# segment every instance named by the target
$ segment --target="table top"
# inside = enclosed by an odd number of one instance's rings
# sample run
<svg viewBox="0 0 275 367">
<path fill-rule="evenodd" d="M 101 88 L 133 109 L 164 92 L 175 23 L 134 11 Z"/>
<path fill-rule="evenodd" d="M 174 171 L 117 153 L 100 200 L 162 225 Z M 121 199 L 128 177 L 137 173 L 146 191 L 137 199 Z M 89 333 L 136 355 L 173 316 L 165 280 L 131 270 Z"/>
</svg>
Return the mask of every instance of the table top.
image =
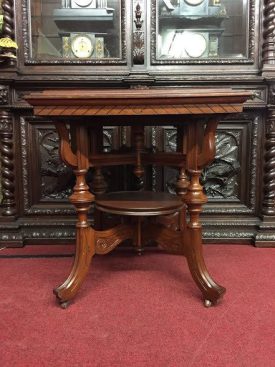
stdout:
<svg viewBox="0 0 275 367">
<path fill-rule="evenodd" d="M 147 115 L 149 116 L 158 115 L 196 115 L 233 113 L 237 113 L 243 111 L 243 103 L 254 95 L 252 91 L 236 90 L 229 88 L 219 89 L 199 88 L 168 88 L 122 89 L 80 89 L 76 90 L 66 89 L 51 89 L 29 93 L 24 96 L 25 100 L 34 107 L 34 114 L 38 116 L 119 116 Z"/>
</svg>

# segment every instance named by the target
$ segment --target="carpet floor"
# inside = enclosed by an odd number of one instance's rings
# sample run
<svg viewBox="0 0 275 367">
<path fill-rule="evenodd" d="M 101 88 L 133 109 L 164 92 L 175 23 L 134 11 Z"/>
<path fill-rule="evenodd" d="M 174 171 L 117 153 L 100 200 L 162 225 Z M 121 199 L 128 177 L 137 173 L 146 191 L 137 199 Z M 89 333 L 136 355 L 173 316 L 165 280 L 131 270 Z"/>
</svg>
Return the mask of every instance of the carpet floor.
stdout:
<svg viewBox="0 0 275 367">
<path fill-rule="evenodd" d="M 62 366 L 77 367 L 206 367 L 274 367 L 275 361 L 275 249 L 258 249 L 250 246 L 226 245 L 209 245 L 204 248 L 206 262 L 210 272 L 216 280 L 228 289 L 223 301 L 217 306 L 208 309 L 203 306 L 200 293 L 191 279 L 185 259 L 179 256 L 169 255 L 158 252 L 149 252 L 140 257 L 133 254 L 118 252 L 102 257 L 97 256 L 93 261 L 90 273 L 75 301 L 67 310 L 58 307 L 52 294 L 52 288 L 64 280 L 70 269 L 72 257 L 10 257 L 14 250 L 0 250 L 0 313 L 0 367 L 7 367 Z M 20 252 L 28 253 L 27 247 Z M 49 254 L 54 248 L 49 245 Z"/>
</svg>

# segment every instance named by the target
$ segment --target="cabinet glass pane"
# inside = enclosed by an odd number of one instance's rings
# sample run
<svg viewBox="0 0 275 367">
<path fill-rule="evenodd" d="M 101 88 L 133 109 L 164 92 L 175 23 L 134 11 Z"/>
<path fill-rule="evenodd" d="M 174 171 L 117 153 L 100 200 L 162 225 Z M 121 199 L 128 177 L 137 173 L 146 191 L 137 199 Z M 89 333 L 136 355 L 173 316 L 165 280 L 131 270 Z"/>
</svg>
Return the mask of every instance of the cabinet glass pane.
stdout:
<svg viewBox="0 0 275 367">
<path fill-rule="evenodd" d="M 157 43 L 156 57 L 158 60 L 211 59 L 240 59 L 248 57 L 248 47 L 247 43 L 248 33 L 248 21 L 249 11 L 248 0 L 157 0 L 157 6 L 156 13 L 158 18 L 156 22 L 157 32 Z"/>
<path fill-rule="evenodd" d="M 96 60 L 121 59 L 121 0 L 31 0 L 31 39 L 32 43 L 31 52 L 31 57 L 38 60 L 61 59 L 84 60 Z"/>
</svg>

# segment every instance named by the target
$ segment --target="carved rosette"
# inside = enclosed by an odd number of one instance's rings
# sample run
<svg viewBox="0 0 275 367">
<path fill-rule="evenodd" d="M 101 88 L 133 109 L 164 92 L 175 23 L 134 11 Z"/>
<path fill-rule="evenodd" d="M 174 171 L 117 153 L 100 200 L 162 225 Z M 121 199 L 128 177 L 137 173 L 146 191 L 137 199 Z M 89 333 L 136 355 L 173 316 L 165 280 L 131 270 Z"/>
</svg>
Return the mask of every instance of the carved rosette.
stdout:
<svg viewBox="0 0 275 367">
<path fill-rule="evenodd" d="M 15 183 L 14 164 L 13 141 L 13 135 L 12 116 L 9 112 L 5 111 L 0 111 L 0 144 L 1 166 L 1 174 L 2 196 L 3 196 L 2 203 L 3 210 L 2 211 L 2 215 L 7 216 L 12 216 L 16 214 L 15 197 Z"/>
<path fill-rule="evenodd" d="M 263 24 L 264 28 L 263 35 L 263 45 L 262 52 L 263 64 L 275 64 L 275 1 L 273 0 L 264 0 L 264 19 Z"/>
<path fill-rule="evenodd" d="M 262 210 L 263 215 L 270 215 L 275 216 L 275 110 L 272 109 L 268 111 L 266 131 L 265 157 L 264 172 L 264 196 Z"/>
</svg>

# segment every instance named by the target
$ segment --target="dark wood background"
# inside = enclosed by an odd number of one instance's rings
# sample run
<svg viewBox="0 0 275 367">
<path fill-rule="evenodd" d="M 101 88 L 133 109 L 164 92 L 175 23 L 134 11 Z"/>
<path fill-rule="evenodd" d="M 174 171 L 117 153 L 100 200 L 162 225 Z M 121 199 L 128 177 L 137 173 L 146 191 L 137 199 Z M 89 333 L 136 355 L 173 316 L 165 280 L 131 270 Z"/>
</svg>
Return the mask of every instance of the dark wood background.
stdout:
<svg viewBox="0 0 275 367">
<path fill-rule="evenodd" d="M 69 88 L 88 87 L 189 86 L 196 88 L 204 86 L 222 86 L 254 90 L 255 98 L 247 103 L 244 113 L 226 118 L 220 124 L 216 138 L 217 152 L 215 160 L 203 173 L 202 178 L 209 200 L 203 211 L 204 237 L 206 242 L 233 243 L 247 242 L 260 246 L 275 246 L 275 96 L 274 90 L 275 70 L 275 46 L 274 41 L 275 1 L 250 0 L 249 45 L 249 57 L 247 62 L 231 63 L 224 60 L 215 69 L 211 63 L 202 65 L 186 65 L 165 67 L 153 64 L 144 44 L 145 27 L 138 28 L 134 25 L 125 35 L 124 51 L 125 63 L 119 62 L 112 73 L 105 73 L 111 67 L 102 65 L 93 71 L 93 65 L 63 65 L 51 63 L 36 63 L 29 58 L 29 47 L 27 33 L 27 1 L 3 0 L 4 21 L 3 34 L 16 40 L 19 46 L 17 61 L 0 59 L 0 140 L 2 197 L 0 223 L 0 245 L 21 246 L 27 243 L 67 243 L 73 241 L 75 217 L 74 211 L 67 199 L 74 183 L 73 173 L 59 161 L 57 134 L 52 126 L 32 116 L 32 111 L 21 97 L 26 91 L 60 86 Z M 172 126 L 146 127 L 145 139 L 147 149 L 173 151 L 176 145 L 176 129 Z M 144 185 L 148 188 L 173 192 L 177 172 L 169 168 L 161 169 L 152 167 L 147 170 Z M 105 127 L 104 132 L 104 147 L 106 151 L 124 149 L 131 147 L 129 127 Z M 106 169 L 104 173 L 110 189 L 128 186 L 138 188 L 142 185 L 131 176 L 131 167 L 121 167 L 117 169 Z M 139 1 L 142 9 L 142 19 L 146 16 L 143 1 Z M 89 172 L 89 181 L 93 181 L 93 172 Z M 131 6 L 123 4 L 129 12 Z M 133 66 L 129 61 L 133 55 Z M 137 2 L 133 0 L 134 10 Z M 133 25 L 135 15 L 133 10 Z"/>
</svg>

